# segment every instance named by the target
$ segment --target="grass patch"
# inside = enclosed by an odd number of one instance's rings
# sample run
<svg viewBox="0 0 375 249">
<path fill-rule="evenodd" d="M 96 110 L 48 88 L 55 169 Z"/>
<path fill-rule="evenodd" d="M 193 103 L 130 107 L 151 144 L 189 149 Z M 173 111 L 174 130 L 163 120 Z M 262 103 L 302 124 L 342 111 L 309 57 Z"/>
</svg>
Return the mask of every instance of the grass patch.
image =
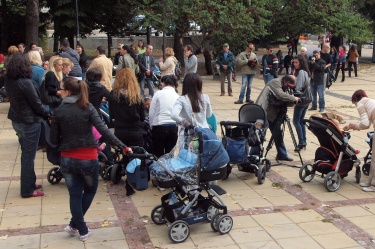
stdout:
<svg viewBox="0 0 375 249">
<path fill-rule="evenodd" d="M 302 189 L 303 187 L 299 184 L 295 184 L 291 186 Z"/>
<path fill-rule="evenodd" d="M 279 188 L 283 188 L 283 183 L 281 182 L 273 182 L 272 185 L 272 187 Z"/>
<path fill-rule="evenodd" d="M 150 240 L 145 238 L 141 238 L 140 240 L 142 244 L 146 244 L 150 242 Z"/>
<path fill-rule="evenodd" d="M 310 209 L 307 207 L 303 207 L 299 209 L 302 211 L 306 211 Z"/>
<path fill-rule="evenodd" d="M 332 223 L 332 219 L 323 219 L 322 222 L 328 223 Z"/>
<path fill-rule="evenodd" d="M 130 218 L 126 220 L 125 225 L 129 226 L 129 225 L 133 224 L 134 220 L 134 218 Z"/>
<path fill-rule="evenodd" d="M 140 218 L 144 219 L 148 219 L 148 216 L 146 215 L 144 215 Z"/>
</svg>

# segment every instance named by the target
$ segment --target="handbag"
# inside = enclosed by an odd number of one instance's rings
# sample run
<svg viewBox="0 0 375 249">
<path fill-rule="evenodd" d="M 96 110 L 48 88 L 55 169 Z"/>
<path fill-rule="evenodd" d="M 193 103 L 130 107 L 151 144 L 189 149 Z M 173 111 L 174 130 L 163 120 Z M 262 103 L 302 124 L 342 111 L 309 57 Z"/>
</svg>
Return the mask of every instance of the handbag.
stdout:
<svg viewBox="0 0 375 249">
<path fill-rule="evenodd" d="M 43 78 L 41 85 L 39 89 L 40 93 L 40 97 L 41 101 L 44 105 L 49 105 L 55 107 L 59 105 L 61 101 L 61 98 L 55 95 L 50 95 L 46 86 L 45 78 Z"/>
<path fill-rule="evenodd" d="M 300 98 L 301 100 L 302 101 L 296 104 L 304 106 L 310 104 L 312 102 L 313 98 L 310 86 L 310 82 L 308 78 L 307 80 L 306 78 L 304 86 L 302 90 L 302 94 Z"/>
</svg>

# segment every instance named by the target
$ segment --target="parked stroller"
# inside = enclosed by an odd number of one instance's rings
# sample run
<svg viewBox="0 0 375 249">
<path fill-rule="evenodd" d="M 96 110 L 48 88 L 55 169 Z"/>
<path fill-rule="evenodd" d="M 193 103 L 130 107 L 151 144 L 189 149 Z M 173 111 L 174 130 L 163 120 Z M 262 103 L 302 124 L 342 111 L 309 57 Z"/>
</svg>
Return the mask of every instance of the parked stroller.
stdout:
<svg viewBox="0 0 375 249">
<path fill-rule="evenodd" d="M 168 224 L 168 235 L 170 240 L 176 243 L 180 243 L 184 241 L 189 237 L 190 231 L 189 225 L 207 221 L 211 223 L 211 227 L 216 233 L 225 234 L 229 232 L 233 225 L 233 220 L 227 213 L 227 207 L 219 195 L 217 190 L 223 190 L 217 185 L 210 185 L 209 182 L 222 179 L 226 176 L 226 166 L 229 160 L 228 156 L 220 141 L 214 133 L 209 129 L 205 129 L 190 127 L 185 130 L 185 146 L 179 150 L 177 158 L 172 152 L 163 156 L 159 159 L 152 155 L 145 153 L 142 158 L 148 158 L 154 161 L 150 168 L 150 175 L 156 185 L 163 188 L 173 188 L 169 193 L 161 197 L 161 204 L 155 206 L 151 213 L 151 218 L 156 225 Z M 129 155 L 138 157 L 140 155 Z"/>
<path fill-rule="evenodd" d="M 320 146 L 316 149 L 314 163 L 309 163 L 305 164 L 300 168 L 299 175 L 300 179 L 305 182 L 310 182 L 315 176 L 316 172 L 320 172 L 324 181 L 324 185 L 327 190 L 331 192 L 335 191 L 340 187 L 342 179 L 347 176 L 354 166 L 356 167 L 356 182 L 359 183 L 361 177 L 360 166 L 360 161 L 357 156 L 358 151 L 356 151 L 347 143 L 351 135 L 347 132 L 342 132 L 332 120 L 319 117 L 311 116 L 310 119 L 305 119 L 304 121 L 309 130 L 318 138 Z"/>
<path fill-rule="evenodd" d="M 266 177 L 266 172 L 270 170 L 271 164 L 269 160 L 264 157 L 264 144 L 268 123 L 265 111 L 261 106 L 254 104 L 244 104 L 239 110 L 239 122 L 231 121 L 224 121 L 220 122 L 221 129 L 223 137 L 222 141 L 228 153 L 230 160 L 227 166 L 228 170 L 228 177 L 232 168 L 230 164 L 237 164 L 240 171 L 255 173 L 259 184 L 263 184 Z M 263 126 L 261 127 L 256 125 L 257 122 L 263 121 Z"/>
<path fill-rule="evenodd" d="M 153 86 L 159 89 L 160 91 L 161 89 L 161 72 L 159 68 L 155 65 L 154 69 L 152 73 L 152 76 Z"/>
<path fill-rule="evenodd" d="M 364 141 L 369 145 L 370 149 L 369 150 L 364 158 L 364 163 L 362 167 L 362 172 L 367 176 L 369 175 L 371 163 L 372 153 L 372 145 L 374 133 L 372 130 L 371 132 L 367 132 L 367 137 L 369 138 Z"/>
</svg>

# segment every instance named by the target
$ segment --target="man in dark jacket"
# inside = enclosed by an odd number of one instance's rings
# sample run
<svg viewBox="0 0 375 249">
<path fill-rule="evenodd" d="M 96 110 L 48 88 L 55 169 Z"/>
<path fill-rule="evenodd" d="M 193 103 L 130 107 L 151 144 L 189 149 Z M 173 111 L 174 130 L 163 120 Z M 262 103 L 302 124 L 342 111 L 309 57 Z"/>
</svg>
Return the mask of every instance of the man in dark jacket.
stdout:
<svg viewBox="0 0 375 249">
<path fill-rule="evenodd" d="M 267 45 L 266 49 L 266 53 L 267 54 L 263 55 L 261 63 L 263 77 L 265 84 L 266 84 L 272 80 L 272 79 L 277 78 L 278 62 L 279 64 L 277 56 L 274 54 L 273 53 L 273 48 L 271 45 Z"/>
<path fill-rule="evenodd" d="M 228 95 L 233 97 L 232 92 L 232 85 L 231 87 L 232 79 L 232 73 L 234 66 L 235 58 L 232 52 L 230 50 L 229 52 L 229 47 L 228 43 L 224 43 L 223 46 L 223 51 L 220 52 L 218 56 L 217 63 L 220 67 L 220 75 L 221 89 L 221 93 L 220 97 L 225 95 L 225 86 L 224 88 L 225 79 L 227 79 L 228 83 Z"/>
<path fill-rule="evenodd" d="M 82 70 L 79 63 L 80 57 L 80 56 L 77 51 L 73 50 L 70 46 L 70 44 L 68 40 L 64 39 L 61 43 L 61 46 L 62 52 L 60 55 L 61 57 L 70 59 L 70 60 L 74 65 L 68 76 L 74 77 L 80 80 L 82 80 Z"/>
<path fill-rule="evenodd" d="M 138 62 L 140 70 L 139 83 L 140 83 L 141 91 L 142 96 L 144 96 L 145 83 L 147 83 L 147 87 L 149 88 L 149 95 L 153 97 L 154 93 L 152 81 L 152 75 L 153 71 L 155 68 L 154 57 L 151 55 L 153 50 L 153 46 L 151 45 L 147 45 L 145 53 L 138 55 Z"/>
<path fill-rule="evenodd" d="M 326 62 L 322 59 L 321 59 L 319 51 L 315 50 L 313 53 L 313 56 L 309 63 L 309 67 L 312 74 L 311 85 L 311 90 L 313 97 L 312 105 L 310 109 L 308 110 L 317 110 L 317 93 L 319 96 L 319 112 L 324 112 L 325 106 L 324 91 L 325 93 L 325 77 L 324 77 L 326 66 Z"/>
</svg>

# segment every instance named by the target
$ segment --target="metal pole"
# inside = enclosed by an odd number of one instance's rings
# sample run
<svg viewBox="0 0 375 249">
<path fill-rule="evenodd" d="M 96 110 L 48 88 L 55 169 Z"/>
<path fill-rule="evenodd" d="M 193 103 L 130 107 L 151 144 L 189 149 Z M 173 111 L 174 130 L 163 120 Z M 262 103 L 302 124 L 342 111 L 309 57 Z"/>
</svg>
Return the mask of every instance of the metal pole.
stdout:
<svg viewBox="0 0 375 249">
<path fill-rule="evenodd" d="M 77 44 L 81 43 L 80 42 L 80 37 L 79 24 L 78 9 L 78 0 L 75 0 L 76 6 L 76 15 L 77 31 L 77 36 L 76 41 L 77 39 Z"/>
</svg>

